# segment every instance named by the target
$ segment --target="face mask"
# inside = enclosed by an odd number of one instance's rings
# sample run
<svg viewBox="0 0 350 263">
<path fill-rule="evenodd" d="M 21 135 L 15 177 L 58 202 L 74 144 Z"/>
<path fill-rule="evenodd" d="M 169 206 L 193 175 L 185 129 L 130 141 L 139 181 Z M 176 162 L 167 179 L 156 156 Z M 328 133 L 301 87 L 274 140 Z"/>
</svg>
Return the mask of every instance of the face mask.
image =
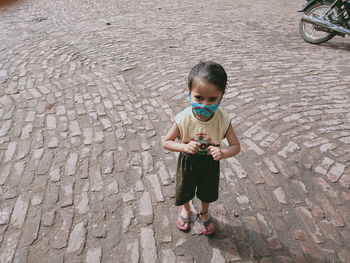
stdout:
<svg viewBox="0 0 350 263">
<path fill-rule="evenodd" d="M 218 108 L 219 106 L 219 104 L 212 105 L 206 106 L 208 105 L 204 105 L 197 103 L 191 103 L 192 107 L 192 108 L 196 114 L 197 114 L 204 117 L 209 117 L 213 115 Z"/>
<path fill-rule="evenodd" d="M 191 99 L 191 97 L 189 97 L 193 111 L 197 114 L 203 117 L 209 117 L 213 115 L 218 108 L 219 106 L 219 104 L 209 105 L 205 105 L 197 103 L 193 103 Z"/>
</svg>

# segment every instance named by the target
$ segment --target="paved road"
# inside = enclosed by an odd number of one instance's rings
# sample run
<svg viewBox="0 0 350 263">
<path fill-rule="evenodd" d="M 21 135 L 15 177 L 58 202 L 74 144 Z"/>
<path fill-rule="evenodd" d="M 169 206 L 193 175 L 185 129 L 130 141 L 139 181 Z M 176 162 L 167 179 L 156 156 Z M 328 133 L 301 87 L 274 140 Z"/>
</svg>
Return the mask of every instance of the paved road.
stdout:
<svg viewBox="0 0 350 263">
<path fill-rule="evenodd" d="M 0 262 L 136 262 L 350 262 L 350 84 L 349 67 L 350 39 L 338 37 L 324 45 L 314 46 L 301 41 L 297 31 L 299 15 L 295 11 L 304 1 L 264 0 L 253 2 L 241 0 L 168 0 L 138 1 L 134 0 L 74 1 L 23 0 L 0 10 Z M 199 235 L 198 223 L 194 222 L 190 233 L 178 232 L 173 225 L 178 210 L 173 204 L 176 154 L 164 151 L 158 143 L 171 124 L 173 116 L 187 104 L 186 79 L 189 69 L 201 59 L 212 59 L 223 64 L 229 75 L 229 87 L 222 106 L 229 112 L 242 145 L 242 152 L 236 157 L 222 162 L 220 199 L 211 208 L 218 234 L 210 238 Z M 198 200 L 193 202 L 193 219 L 198 207 Z"/>
</svg>

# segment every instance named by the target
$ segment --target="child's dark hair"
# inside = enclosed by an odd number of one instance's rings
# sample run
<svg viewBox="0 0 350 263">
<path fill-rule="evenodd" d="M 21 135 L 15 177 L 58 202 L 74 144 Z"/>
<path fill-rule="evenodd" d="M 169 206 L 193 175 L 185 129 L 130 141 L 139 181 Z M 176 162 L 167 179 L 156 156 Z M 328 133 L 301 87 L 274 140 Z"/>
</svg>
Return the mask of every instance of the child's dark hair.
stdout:
<svg viewBox="0 0 350 263">
<path fill-rule="evenodd" d="M 208 83 L 212 84 L 216 86 L 224 93 L 225 93 L 226 86 L 227 82 L 227 75 L 223 67 L 219 64 L 215 62 L 211 61 L 201 61 L 201 62 L 194 66 L 191 70 L 189 74 L 188 81 L 188 87 L 191 92 L 192 86 L 197 79 L 199 79 Z"/>
</svg>

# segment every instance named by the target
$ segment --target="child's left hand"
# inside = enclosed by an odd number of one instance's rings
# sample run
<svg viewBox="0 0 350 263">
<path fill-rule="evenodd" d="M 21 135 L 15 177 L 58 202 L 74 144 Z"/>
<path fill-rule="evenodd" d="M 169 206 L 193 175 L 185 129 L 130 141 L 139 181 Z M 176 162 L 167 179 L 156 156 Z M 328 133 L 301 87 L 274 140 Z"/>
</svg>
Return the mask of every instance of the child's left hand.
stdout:
<svg viewBox="0 0 350 263">
<path fill-rule="evenodd" d="M 221 147 L 209 146 L 208 148 L 214 160 L 220 160 L 224 158 L 224 155 L 221 149 L 219 148 Z"/>
</svg>

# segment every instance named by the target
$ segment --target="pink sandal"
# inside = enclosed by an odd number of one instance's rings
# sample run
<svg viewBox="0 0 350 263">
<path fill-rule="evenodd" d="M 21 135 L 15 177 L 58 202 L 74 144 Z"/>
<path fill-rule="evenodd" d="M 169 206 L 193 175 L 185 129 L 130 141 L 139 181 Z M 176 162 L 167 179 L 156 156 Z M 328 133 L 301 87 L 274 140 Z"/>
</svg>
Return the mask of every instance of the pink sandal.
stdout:
<svg viewBox="0 0 350 263">
<path fill-rule="evenodd" d="M 207 221 L 205 221 L 199 220 L 201 225 L 201 233 L 207 236 L 209 236 L 213 234 L 214 234 L 215 230 L 214 225 L 213 226 L 212 221 L 210 217 Z M 207 211 L 199 213 L 197 216 L 197 218 L 199 218 L 203 215 L 207 213 L 208 213 L 208 209 Z M 212 229 L 210 230 L 209 231 L 208 227 L 211 223 L 212 225 Z"/>
<path fill-rule="evenodd" d="M 182 209 L 182 205 L 179 210 L 179 215 L 177 219 L 176 220 L 176 226 L 179 230 L 184 231 L 188 231 L 190 228 L 190 224 L 189 226 L 190 221 L 190 217 L 188 217 L 186 218 L 181 215 Z M 180 221 L 180 220 L 185 224 L 182 225 Z M 187 222 L 187 227 L 186 225 Z"/>
</svg>

